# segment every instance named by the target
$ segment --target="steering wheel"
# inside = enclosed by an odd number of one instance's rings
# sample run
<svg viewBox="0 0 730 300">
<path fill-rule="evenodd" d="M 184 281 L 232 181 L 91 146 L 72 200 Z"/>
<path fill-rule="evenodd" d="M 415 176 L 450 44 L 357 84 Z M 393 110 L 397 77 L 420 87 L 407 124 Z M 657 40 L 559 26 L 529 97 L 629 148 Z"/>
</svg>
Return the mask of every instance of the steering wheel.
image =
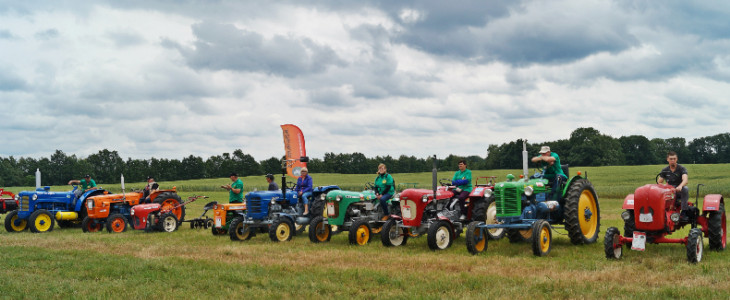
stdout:
<svg viewBox="0 0 730 300">
<path fill-rule="evenodd" d="M 366 182 L 368 183 L 365 183 L 365 190 L 374 190 L 374 184 L 370 182 Z"/>
<path fill-rule="evenodd" d="M 439 184 L 442 186 L 450 186 L 452 185 L 452 181 L 450 179 L 446 178 L 441 178 L 443 179 L 439 179 Z"/>
<path fill-rule="evenodd" d="M 677 177 L 677 176 L 675 173 L 666 171 L 663 171 L 656 175 L 655 181 L 658 185 L 659 184 L 658 180 L 660 177 L 664 179 L 664 183 L 668 185 L 670 180 L 675 181 Z"/>
<path fill-rule="evenodd" d="M 286 188 L 291 189 L 293 189 L 294 188 L 296 184 L 293 182 L 286 182 Z"/>
<path fill-rule="evenodd" d="M 535 171 L 534 174 L 529 178 L 532 178 L 539 179 L 544 177 L 546 166 L 542 166 L 543 164 L 544 163 L 538 162 L 534 164 Z"/>
</svg>

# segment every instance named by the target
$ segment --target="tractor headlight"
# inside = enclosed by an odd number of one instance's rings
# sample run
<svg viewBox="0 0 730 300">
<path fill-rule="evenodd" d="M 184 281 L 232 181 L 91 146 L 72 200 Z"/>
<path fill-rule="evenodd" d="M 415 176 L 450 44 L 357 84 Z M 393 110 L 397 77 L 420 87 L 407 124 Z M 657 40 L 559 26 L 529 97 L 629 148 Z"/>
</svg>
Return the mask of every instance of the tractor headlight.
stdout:
<svg viewBox="0 0 730 300">
<path fill-rule="evenodd" d="M 270 204 L 272 204 L 272 205 L 276 203 L 274 198 L 272 198 Z"/>
<path fill-rule="evenodd" d="M 342 196 L 341 195 L 337 195 L 339 196 L 336 196 L 336 201 L 341 201 L 342 200 Z"/>
<path fill-rule="evenodd" d="M 14 201 L 19 201 L 20 197 L 19 194 L 16 194 L 14 198 L 16 200 Z"/>
<path fill-rule="evenodd" d="M 670 215 L 670 220 L 671 218 L 672 222 L 678 222 L 680 218 L 680 214 L 678 213 L 674 213 Z"/>
<path fill-rule="evenodd" d="M 89 210 L 93 210 L 94 206 L 94 201 L 92 199 L 88 199 L 90 200 L 87 200 L 87 207 Z"/>
<path fill-rule="evenodd" d="M 37 194 L 33 194 L 32 199 L 32 200 L 36 201 L 34 200 L 37 200 L 38 196 Z"/>
<path fill-rule="evenodd" d="M 428 195 L 423 195 L 422 200 L 423 203 L 426 203 L 428 200 Z"/>
<path fill-rule="evenodd" d="M 485 198 L 488 198 L 492 196 L 493 191 L 490 189 L 486 189 L 484 195 Z"/>
<path fill-rule="evenodd" d="M 621 213 L 621 216 L 623 220 L 628 221 L 631 217 L 631 213 L 629 211 L 625 211 Z"/>
<path fill-rule="evenodd" d="M 400 193 L 396 193 L 394 197 L 393 198 L 394 201 L 400 201 Z"/>
<path fill-rule="evenodd" d="M 534 191 L 533 187 L 531 186 L 526 186 L 524 190 L 524 194 L 529 197 L 530 195 L 531 197 Z"/>
<path fill-rule="evenodd" d="M 320 197 L 320 200 L 325 201 L 326 197 L 326 194 L 324 193 L 322 193 Z"/>
</svg>

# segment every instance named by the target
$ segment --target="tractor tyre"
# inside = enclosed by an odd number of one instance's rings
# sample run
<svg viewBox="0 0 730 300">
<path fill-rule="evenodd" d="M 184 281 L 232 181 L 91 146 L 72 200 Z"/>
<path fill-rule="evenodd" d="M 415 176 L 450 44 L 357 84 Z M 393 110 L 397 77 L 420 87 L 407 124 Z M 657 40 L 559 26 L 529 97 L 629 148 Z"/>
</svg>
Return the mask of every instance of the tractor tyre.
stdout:
<svg viewBox="0 0 730 300">
<path fill-rule="evenodd" d="M 317 216 L 310 222 L 308 234 L 310 241 L 314 243 L 329 242 L 332 234 L 332 230 L 330 225 L 324 223 L 324 218 L 321 216 Z"/>
<path fill-rule="evenodd" d="M 619 245 L 619 241 L 620 235 L 619 229 L 615 227 L 609 227 L 606 232 L 604 240 L 604 248 L 605 254 L 607 259 L 620 259 L 622 256 L 622 245 Z"/>
<path fill-rule="evenodd" d="M 486 221 L 487 217 L 487 201 L 490 199 L 478 198 L 472 198 L 473 202 L 474 200 L 474 205 L 472 211 L 472 220 L 475 221 L 482 221 L 482 222 Z"/>
<path fill-rule="evenodd" d="M 246 241 L 252 238 L 256 234 L 249 225 L 243 223 L 244 219 L 243 217 L 236 217 L 231 221 L 230 226 L 228 231 L 230 239 L 233 241 Z"/>
<path fill-rule="evenodd" d="M 709 213 L 708 219 L 709 249 L 712 251 L 723 251 L 726 247 L 727 232 L 726 231 L 726 218 L 724 206 L 724 203 L 720 203 L 718 211 L 713 211 Z"/>
<path fill-rule="evenodd" d="M 449 248 L 453 242 L 454 236 L 451 229 L 451 225 L 448 221 L 441 220 L 431 225 L 428 230 L 427 239 L 428 245 L 431 250 L 443 250 Z"/>
<path fill-rule="evenodd" d="M 27 220 L 20 220 L 18 216 L 18 210 L 13 210 L 6 215 L 5 220 L 5 228 L 7 232 L 12 233 L 24 231 L 28 228 L 28 224 Z"/>
<path fill-rule="evenodd" d="M 551 249 L 552 243 L 552 232 L 551 225 L 545 220 L 540 219 L 533 223 L 532 228 L 532 248 L 534 256 L 539 256 L 543 257 L 548 255 Z"/>
<path fill-rule="evenodd" d="M 97 222 L 93 219 L 92 219 L 87 216 L 83 220 L 81 224 L 83 233 L 84 232 L 98 232 L 102 230 L 102 224 Z"/>
<path fill-rule="evenodd" d="M 209 218 L 205 220 L 205 224 L 204 229 L 211 228 L 215 227 L 214 226 L 214 220 Z"/>
<path fill-rule="evenodd" d="M 371 228 L 367 220 L 357 220 L 350 226 L 348 235 L 349 243 L 353 245 L 365 245 L 370 242 L 372 233 Z"/>
<path fill-rule="evenodd" d="M 687 253 L 687 258 L 690 263 L 695 264 L 701 261 L 703 253 L 703 234 L 701 228 L 694 228 L 690 230 L 686 245 Z"/>
<path fill-rule="evenodd" d="M 158 229 L 159 231 L 170 232 L 177 230 L 179 223 L 177 218 L 174 213 L 170 212 L 164 214 L 160 216 L 160 220 L 158 222 Z"/>
<path fill-rule="evenodd" d="M 120 233 L 126 231 L 127 227 L 127 219 L 121 214 L 113 214 L 107 219 L 106 224 L 106 228 L 109 233 Z"/>
<path fill-rule="evenodd" d="M 397 226 L 396 219 L 390 219 L 382 226 L 381 237 L 381 241 L 384 246 L 389 247 L 399 246 L 406 245 L 409 236 L 406 228 Z"/>
<path fill-rule="evenodd" d="M 471 254 L 475 255 L 486 251 L 488 245 L 488 241 L 489 237 L 485 232 L 489 230 L 484 230 L 479 226 L 484 225 L 484 222 L 477 221 L 473 221 L 468 224 L 465 237 L 466 239 L 466 245 L 467 249 Z"/>
<path fill-rule="evenodd" d="M 279 242 L 290 241 L 294 234 L 294 226 L 291 220 L 285 217 L 282 217 L 275 221 L 269 229 L 269 236 L 272 241 Z"/>
<path fill-rule="evenodd" d="M 44 209 L 39 209 L 32 213 L 29 219 L 30 226 L 29 227 L 31 232 L 36 233 L 49 232 L 53 230 L 55 222 L 55 218 L 51 214 L 50 212 Z"/>
<path fill-rule="evenodd" d="M 633 233 L 635 229 L 635 223 L 634 210 L 626 210 L 628 211 L 630 216 L 628 220 L 624 220 L 624 236 L 627 237 L 633 237 Z"/>
<path fill-rule="evenodd" d="M 312 197 L 312 200 L 309 209 L 309 215 L 312 219 L 313 218 L 317 216 L 323 216 L 325 204 L 325 200 L 323 199 L 319 199 L 322 197 L 317 197 L 317 199 L 313 199 L 316 197 Z M 302 232 L 306 226 L 302 226 Z"/>
<path fill-rule="evenodd" d="M 168 192 L 164 192 L 166 193 L 162 193 L 156 197 L 153 202 L 161 205 L 160 211 L 169 210 L 178 205 L 182 203 L 181 197 L 176 193 Z M 183 222 L 185 217 L 186 211 L 185 206 L 180 206 L 179 208 L 172 210 L 173 213 L 178 221 L 178 226 Z"/>
<path fill-rule="evenodd" d="M 211 227 L 211 231 L 212 235 L 216 236 L 223 235 L 229 232 L 228 231 L 228 230 L 221 228 Z"/>
<path fill-rule="evenodd" d="M 486 225 L 494 224 L 498 224 L 496 216 L 497 209 L 497 205 L 494 197 L 490 197 L 486 199 L 484 207 L 485 207 L 485 220 L 483 220 Z M 487 236 L 491 239 L 496 240 L 500 239 L 506 234 L 506 230 L 503 228 L 494 228 L 488 229 L 486 231 Z"/>
<path fill-rule="evenodd" d="M 510 243 L 522 243 L 530 241 L 530 240 L 532 236 L 532 228 L 528 229 L 521 230 L 517 229 L 507 229 L 506 234 Z"/>
<path fill-rule="evenodd" d="M 591 183 L 586 179 L 578 179 L 572 183 L 568 189 L 565 201 L 565 227 L 573 244 L 590 244 L 596 242 L 600 231 L 600 209 L 595 191 Z"/>
</svg>

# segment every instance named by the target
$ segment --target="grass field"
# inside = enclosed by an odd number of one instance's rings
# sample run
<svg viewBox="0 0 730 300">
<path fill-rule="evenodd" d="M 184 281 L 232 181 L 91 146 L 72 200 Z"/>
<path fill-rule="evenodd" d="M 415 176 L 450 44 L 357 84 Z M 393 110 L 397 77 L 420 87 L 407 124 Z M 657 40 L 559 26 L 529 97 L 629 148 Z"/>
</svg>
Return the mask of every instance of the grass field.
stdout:
<svg viewBox="0 0 730 300">
<path fill-rule="evenodd" d="M 383 248 L 378 239 L 363 247 L 349 246 L 345 234 L 335 235 L 330 243 L 312 244 L 305 235 L 296 237 L 290 242 L 274 243 L 263 233 L 244 243 L 232 243 L 227 236 L 215 237 L 208 231 L 191 229 L 186 225 L 174 233 L 152 233 L 130 230 L 122 234 L 82 233 L 81 229 L 58 229 L 46 234 L 8 233 L 0 229 L 0 297 L 7 298 L 195 298 L 383 298 L 554 298 L 690 298 L 711 299 L 730 298 L 730 258 L 727 252 L 705 252 L 703 261 L 696 265 L 687 264 L 684 245 L 649 245 L 646 252 L 624 250 L 624 258 L 618 261 L 605 260 L 603 252 L 603 235 L 609 226 L 623 227 L 620 218 L 622 198 L 640 185 L 652 183 L 661 166 L 571 168 L 571 172 L 586 171 L 598 194 L 601 211 L 601 233 L 597 244 L 573 246 L 563 230 L 557 230 L 552 251 L 548 257 L 533 257 L 529 244 L 510 244 L 506 239 L 490 242 L 486 253 L 474 257 L 466 251 L 463 235 L 447 251 L 433 252 L 428 249 L 425 238 L 410 239 L 405 247 Z M 701 196 L 707 193 L 730 195 L 730 176 L 725 175 L 730 165 L 685 165 L 690 172 L 691 201 L 694 201 L 696 183 L 702 183 Z M 216 187 L 230 180 L 218 179 L 160 183 L 163 188 L 176 186 L 183 197 L 202 194 L 227 203 L 227 192 Z M 376 175 L 313 174 L 315 185 L 337 184 L 349 189 L 359 189 Z M 430 187 L 430 173 L 393 175 L 398 183 L 415 183 L 424 188 Z M 264 177 L 243 178 L 247 190 L 265 188 Z M 517 170 L 474 171 L 474 176 L 496 175 L 502 180 L 508 172 L 518 174 Z M 205 200 L 189 205 L 188 219 L 201 214 Z M 118 191 L 120 185 L 105 185 L 107 189 Z M 686 229 L 673 235 L 678 237 L 688 234 Z M 143 186 L 139 184 L 127 184 L 127 188 Z M 69 187 L 52 187 L 57 192 Z M 29 188 L 8 188 L 14 192 Z M 451 177 L 449 172 L 438 177 Z"/>
</svg>

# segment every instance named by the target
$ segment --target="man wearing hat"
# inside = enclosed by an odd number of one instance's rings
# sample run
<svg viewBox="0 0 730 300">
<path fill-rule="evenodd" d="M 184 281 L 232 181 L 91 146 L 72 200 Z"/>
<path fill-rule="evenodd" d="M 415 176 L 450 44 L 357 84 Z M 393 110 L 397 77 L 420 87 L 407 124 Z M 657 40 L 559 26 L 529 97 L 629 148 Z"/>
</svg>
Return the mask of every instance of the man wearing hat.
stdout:
<svg viewBox="0 0 730 300">
<path fill-rule="evenodd" d="M 150 202 L 150 201 L 149 197 L 152 192 L 154 192 L 159 189 L 159 186 L 155 181 L 154 177 L 148 175 L 147 180 L 147 184 L 143 190 L 143 202 Z"/>
<path fill-rule="evenodd" d="M 296 183 L 295 191 L 304 205 L 304 211 L 303 215 L 308 215 L 308 199 L 311 198 L 312 193 L 313 189 L 313 185 L 312 178 L 308 174 L 308 169 L 305 167 L 300 170 L 300 176 L 297 180 L 297 185 Z"/>
<path fill-rule="evenodd" d="M 560 159 L 557 153 L 552 153 L 549 146 L 542 146 L 540 152 L 540 156 L 536 156 L 531 159 L 532 163 L 537 163 L 539 167 L 545 166 L 543 178 L 548 179 L 552 186 L 551 193 L 552 191 L 552 198 L 558 198 L 559 196 L 557 193 L 560 183 L 567 179 L 567 177 L 564 173 L 561 167 Z"/>
<path fill-rule="evenodd" d="M 68 183 L 69 185 L 74 184 L 81 185 L 84 192 L 97 189 L 97 186 L 95 182 L 88 173 L 87 175 L 84 176 L 84 179 L 78 180 L 70 180 Z"/>
<path fill-rule="evenodd" d="M 243 189 L 243 185 L 242 181 L 238 177 L 236 172 L 230 174 L 230 178 L 233 183 L 226 185 L 221 185 L 221 187 L 229 191 L 229 203 L 243 203 L 243 195 L 242 191 Z"/>
<path fill-rule="evenodd" d="M 267 174 L 266 176 L 266 180 L 268 183 L 268 190 L 271 191 L 275 191 L 279 190 L 279 188 L 277 184 L 274 180 L 274 178 L 273 174 Z"/>
</svg>

